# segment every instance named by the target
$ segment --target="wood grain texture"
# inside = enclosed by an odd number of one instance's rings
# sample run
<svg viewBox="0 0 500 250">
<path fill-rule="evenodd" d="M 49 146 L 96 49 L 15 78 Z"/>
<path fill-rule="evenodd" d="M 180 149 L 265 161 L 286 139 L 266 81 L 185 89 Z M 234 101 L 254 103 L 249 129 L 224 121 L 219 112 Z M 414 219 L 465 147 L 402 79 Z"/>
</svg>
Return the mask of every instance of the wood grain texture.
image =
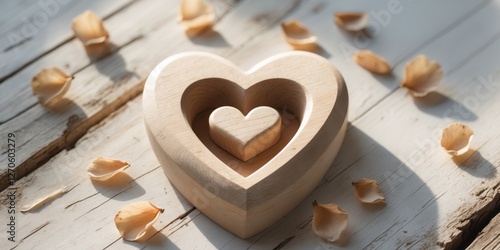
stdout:
<svg viewBox="0 0 500 250">
<path fill-rule="evenodd" d="M 224 106 L 216 109 L 210 114 L 209 121 L 209 127 L 210 137 L 216 144 L 230 153 L 234 156 L 243 161 L 247 161 L 266 150 L 278 142 L 281 133 L 282 121 L 280 114 L 274 109 L 270 107 L 261 106 L 253 109 L 248 114 L 244 115 L 236 108 L 228 106 Z"/>
<path fill-rule="evenodd" d="M 475 241 L 477 246 L 494 239 L 487 236 L 481 237 L 482 233 L 489 231 L 488 227 L 491 227 L 493 221 L 490 222 L 500 210 L 500 182 L 497 178 L 476 187 L 472 192 L 472 198 L 464 202 L 460 208 L 455 212 L 448 215 L 445 231 L 447 237 L 439 241 L 437 244 L 445 249 L 461 249 L 465 248 L 469 245 L 473 246 Z M 469 247 L 470 249 L 474 249 L 473 247 Z M 473 156 L 472 159 L 477 158 Z"/>
<path fill-rule="evenodd" d="M 32 108 L 39 103 L 32 95 L 30 85 L 32 77 L 45 67 L 57 66 L 66 72 L 77 77 L 75 83 L 81 85 L 90 81 L 103 83 L 104 82 L 117 81 L 126 74 L 141 73 L 127 67 L 125 59 L 120 54 L 119 50 L 138 42 L 147 34 L 158 28 L 160 24 L 174 19 L 176 13 L 173 11 L 165 13 L 158 10 L 167 6 L 155 1 L 145 0 L 136 3 L 104 21 L 105 26 L 112 32 L 110 39 L 115 54 L 102 60 L 108 63 L 113 62 L 114 70 L 102 66 L 99 62 L 93 63 L 86 53 L 83 44 L 77 39 L 72 39 L 33 63 L 24 68 L 4 81 L 0 86 L 0 106 L 9 106 L 12 108 L 0 110 L 0 124 L 3 124 Z M 131 25 L 127 24 L 128 16 L 133 14 L 141 19 L 144 26 Z M 81 75 L 88 74 L 89 70 L 95 74 L 92 78 L 77 79 Z M 71 31 L 71 26 L 66 27 Z M 68 25 L 72 24 L 70 19 Z M 12 91 L 12 95 L 7 94 Z M 66 55 L 72 55 L 70 58 Z"/>
<path fill-rule="evenodd" d="M 319 49 L 315 52 L 329 59 L 332 64 L 336 65 L 344 76 L 350 90 L 350 117 L 354 120 L 360 117 L 399 87 L 400 82 L 403 78 L 404 64 L 418 54 L 418 50 L 458 27 L 472 16 L 478 17 L 477 12 L 489 7 L 491 0 L 470 2 L 462 0 L 458 3 L 451 1 L 442 1 L 435 3 L 427 0 L 423 1 L 401 2 L 402 11 L 395 15 L 390 14 L 390 21 L 384 22 L 384 26 L 374 17 L 374 13 L 387 11 L 387 6 L 382 1 L 324 1 L 318 0 L 307 2 L 285 20 L 298 19 L 318 37 Z M 229 53 L 221 55 L 232 60 L 243 68 L 248 68 L 265 58 L 281 52 L 290 51 L 290 47 L 278 34 L 282 32 L 280 26 L 273 26 L 269 31 L 260 35 L 258 39 L 253 39 L 240 48 L 235 48 Z M 354 10 L 371 12 L 371 18 L 374 28 L 379 28 L 371 39 L 362 35 L 350 35 L 337 28 L 331 19 L 334 12 Z M 368 49 L 384 57 L 393 66 L 393 74 L 385 77 L 375 76 L 352 61 L 352 52 Z M 462 60 L 461 56 L 468 55 L 469 50 L 457 52 L 440 53 L 443 57 L 449 55 L 457 60 Z M 489 40 L 492 29 L 482 30 L 479 36 Z M 474 25 L 484 25 L 485 19 L 477 18 Z M 441 15 L 449 10 L 453 4 L 453 15 Z M 471 47 L 480 46 L 478 41 L 474 41 L 470 38 Z M 410 34 L 404 35 L 408 30 L 414 30 Z M 427 13 L 426 18 L 420 13 Z M 495 8 L 489 10 L 494 13 Z M 452 46 L 445 48 L 452 50 Z M 433 58 L 439 61 L 442 58 Z"/>
<path fill-rule="evenodd" d="M 202 50 L 216 52 L 227 50 L 232 46 L 238 47 L 294 8 L 299 2 L 288 0 L 283 2 L 270 4 L 266 2 L 249 3 L 245 1 L 232 11 L 241 12 L 243 8 L 248 15 L 225 14 L 234 3 L 230 1 L 218 2 L 216 10 L 223 18 L 216 28 L 235 35 L 242 27 L 247 31 L 244 35 L 232 36 L 225 38 L 215 31 L 194 39 L 186 37 L 183 28 L 176 23 L 177 8 L 170 8 L 167 3 L 155 1 L 139 1 L 135 8 L 126 9 L 105 22 L 113 38 L 120 34 L 124 37 L 124 46 L 116 53 L 94 64 L 85 64 L 86 55 L 79 41 L 73 40 L 68 46 L 52 52 L 46 61 L 42 61 L 35 67 L 23 72 L 21 78 L 13 79 L 8 86 L 0 85 L 0 95 L 8 95 L 0 100 L 9 100 L 1 105 L 9 108 L 0 110 L 9 114 L 0 127 L 0 131 L 9 131 L 19 134 L 20 147 L 30 142 L 22 151 L 18 151 L 17 177 L 21 178 L 48 160 L 51 156 L 65 148 L 71 148 L 76 138 L 80 138 L 88 128 L 102 119 L 125 102 L 138 95 L 142 89 L 142 82 L 157 63 L 171 54 L 187 50 Z M 47 65 L 65 65 L 66 62 L 77 65 L 74 83 L 66 96 L 67 100 L 60 110 L 47 110 L 40 107 L 32 96 L 29 86 L 32 75 Z M 263 12 L 263 6 L 274 11 L 273 17 L 258 23 L 252 21 Z M 146 14 L 141 23 L 145 26 L 123 25 L 128 22 L 135 22 L 129 15 Z M 1 169 L 5 167 L 6 151 L 2 151 L 0 162 L 0 179 L 6 180 L 7 176 Z M 144 47 L 157 48 L 157 52 L 144 55 Z M 6 181 L 0 181 L 0 189 L 6 188 Z M 74 58 L 65 56 L 72 53 L 79 56 Z M 15 93 L 15 98 L 8 97 L 11 91 Z M 165 48 L 164 44 L 176 44 Z M 80 60 L 84 60 L 82 69 L 81 65 Z M 19 131 L 28 131 L 25 133 L 16 133 Z M 0 119 L 6 116 L 2 114 Z"/>
<path fill-rule="evenodd" d="M 45 0 L 43 1 L 27 1 L 14 4 L 10 2 L 9 6 L 2 6 L 3 15 L 2 26 L 0 44 L 0 81 L 2 81 L 27 65 L 74 37 L 70 27 L 71 21 L 75 16 L 88 9 L 97 13 L 101 18 L 105 19 L 111 16 L 133 2 L 132 0 L 104 1 L 87 1 Z"/>
<path fill-rule="evenodd" d="M 312 53 L 292 52 L 277 55 L 260 63 L 248 72 L 242 72 L 235 66 L 222 58 L 209 54 L 192 52 L 172 56 L 159 64 L 148 78 L 143 93 L 146 128 L 153 148 L 169 179 L 189 201 L 210 218 L 229 231 L 243 238 L 247 238 L 265 229 L 284 216 L 305 198 L 316 186 L 330 166 L 343 141 L 347 119 L 348 97 L 344 82 L 340 74 L 328 61 Z M 258 106 L 268 106 L 278 110 L 286 110 L 301 123 L 293 138 L 276 154 L 256 171 L 245 177 L 232 170 L 202 143 L 191 130 L 196 117 L 208 110 L 217 109 L 224 106 L 232 106 L 246 114 Z"/>
<path fill-rule="evenodd" d="M 45 162 L 54 154 L 65 148 L 71 148 L 76 138 L 80 138 L 90 126 L 101 120 L 114 110 L 141 92 L 143 81 L 157 62 L 176 51 L 182 51 L 188 49 L 203 48 L 191 44 L 189 38 L 185 36 L 183 29 L 175 21 L 177 8 L 169 8 L 167 3 L 155 1 L 139 1 L 136 8 L 126 9 L 109 20 L 106 20 L 106 24 L 111 33 L 117 32 L 123 36 L 124 47 L 120 51 L 92 65 L 84 63 L 88 61 L 79 41 L 74 41 L 65 49 L 53 51 L 55 57 L 41 62 L 37 66 L 22 74 L 22 79 L 13 79 L 8 85 L 0 84 L 0 95 L 6 95 L 7 102 L 1 105 L 9 108 L 0 110 L 8 114 L 4 124 L 0 124 L 0 131 L 7 131 L 14 132 L 24 130 L 29 132 L 19 134 L 19 141 L 22 146 L 29 141 L 29 146 L 18 152 L 17 178 L 21 178 Z M 72 88 L 68 92 L 60 109 L 48 110 L 39 106 L 35 98 L 31 96 L 31 91 L 29 87 L 32 75 L 36 74 L 37 70 L 48 64 L 63 64 L 67 62 L 72 66 L 74 62 L 78 67 L 82 66 L 79 60 L 83 58 L 83 68 L 77 68 Z M 177 42 L 179 46 L 168 47 L 171 50 L 159 50 L 159 53 L 152 53 L 145 59 L 143 51 L 143 47 L 152 47 L 163 48 L 163 44 L 167 42 L 172 43 Z M 138 13 L 144 13 L 143 24 L 147 27 L 133 25 L 130 29 L 122 22 L 136 22 L 127 17 Z M 247 38 L 260 31 L 262 27 L 247 22 L 248 31 Z M 217 9 L 222 16 L 230 7 L 221 2 Z M 237 45 L 244 42 L 245 36 L 237 36 L 233 42 Z M 6 161 L 6 151 L 2 151 L 0 162 Z M 64 55 L 73 53 L 80 56 L 74 59 Z M 18 94 L 12 100 L 9 96 L 10 90 Z M 287 6 L 283 4 L 274 6 L 278 11 Z M 6 172 L 0 172 L 0 179 L 6 180 Z M 0 189 L 6 188 L 6 181 L 0 181 Z M 224 22 L 226 26 L 234 21 L 234 17 Z M 238 16 L 236 21 L 245 23 L 244 19 Z M 0 170 L 5 168 L 6 164 L 1 164 Z M 254 7 L 253 11 L 261 11 Z M 137 39 L 138 34 L 143 39 Z M 113 22 L 116 26 L 108 24 Z M 142 36 L 146 31 L 148 35 Z M 171 11 L 166 13 L 165 9 Z M 0 118 L 6 117 L 2 114 Z"/>
<path fill-rule="evenodd" d="M 158 230 L 173 228 L 181 219 L 177 217 L 193 207 L 176 192 L 167 180 L 149 145 L 142 116 L 141 98 L 139 97 L 127 104 L 110 117 L 92 129 L 79 141 L 74 149 L 62 152 L 34 173 L 16 183 L 17 204 L 21 206 L 29 203 L 64 185 L 74 189 L 44 207 L 37 213 L 16 214 L 18 225 L 16 243 L 1 240 L 5 247 L 11 248 L 17 246 L 18 249 L 31 248 L 37 249 L 80 248 L 102 249 L 117 240 L 124 248 L 133 248 L 135 245 L 129 245 L 120 240 L 120 236 L 113 222 L 113 218 L 120 208 L 134 201 L 148 200 L 166 209 L 155 225 Z M 124 174 L 119 176 L 112 185 L 104 185 L 90 181 L 85 168 L 94 159 L 101 156 L 110 157 L 125 160 L 131 164 Z M 7 214 L 7 209 L 3 199 L 11 190 L 2 191 L 1 213 Z M 8 217 L 0 216 L 1 224 L 7 224 Z M 156 186 L 152 190 L 149 185 Z M 170 222 L 174 223 L 168 228 Z"/>
<path fill-rule="evenodd" d="M 496 215 L 490 222 L 480 233 L 480 234 L 474 241 L 471 245 L 469 245 L 467 249 L 473 250 L 477 249 L 488 250 L 494 250 L 500 248 L 500 214 Z"/>
<path fill-rule="evenodd" d="M 498 87 L 498 46 L 494 45 L 500 29 L 491 23 L 498 21 L 499 1 L 401 1 L 402 12 L 396 14 L 369 40 L 345 34 L 337 29 L 331 21 L 333 11 L 367 10 L 374 25 L 382 24 L 373 17 L 387 8 L 387 1 L 330 1 L 315 0 L 298 2 L 243 1 L 214 26 L 220 36 L 205 35 L 194 40 L 182 39 L 184 32 L 168 19 L 175 17 L 176 8 L 152 4 L 148 1 L 139 1 L 142 7 L 149 6 L 150 10 L 142 19 L 155 21 L 147 28 L 123 24 L 128 20 L 117 15 L 105 21 L 107 25 L 116 21 L 114 38 L 139 35 L 145 35 L 142 39 L 122 40 L 124 45 L 117 53 L 122 57 L 114 56 L 100 64 L 110 69 L 125 59 L 128 70 L 141 69 L 136 72 L 144 78 L 156 63 L 170 54 L 187 50 L 201 50 L 217 53 L 246 68 L 267 57 L 291 49 L 280 37 L 279 21 L 296 17 L 318 36 L 322 54 L 338 67 L 346 79 L 350 92 L 350 123 L 343 148 L 322 184 L 296 209 L 270 229 L 246 240 L 242 240 L 218 226 L 192 206 L 165 181 L 162 171 L 148 145 L 142 121 L 140 100 L 136 98 L 93 129 L 76 144 L 75 148 L 62 151 L 49 162 L 19 182 L 20 205 L 74 180 L 80 185 L 36 214 L 19 215 L 18 235 L 24 239 L 17 248 L 24 249 L 78 247 L 117 249 L 236 249 L 271 249 L 275 247 L 294 249 L 427 248 L 437 248 L 436 242 L 450 243 L 468 230 L 461 214 L 473 214 L 492 201 L 489 197 L 497 191 L 493 188 L 498 181 L 498 137 L 495 131 Z M 40 128 L 47 126 L 56 131 L 64 130 L 68 119 L 49 112 L 39 115 L 40 109 L 30 110 L 36 101 L 17 94 L 30 95 L 29 80 L 40 68 L 51 65 L 64 67 L 64 62 L 69 62 L 70 72 L 79 72 L 83 82 L 102 84 L 121 78 L 126 70 L 120 66 L 104 76 L 91 65 L 81 72 L 86 56 L 77 41 L 70 41 L 35 61 L 29 73 L 27 67 L 4 82 L 11 81 L 11 86 L 0 91 L 1 101 L 17 96 L 2 104 L 1 112 L 24 113 L 30 128 L 18 120 L 11 126 L 20 136 L 48 133 Z M 110 219 L 118 208 L 130 202 L 149 199 L 168 210 L 155 224 L 158 233 L 145 243 L 129 243 L 121 241 Z M 405 62 L 420 52 L 442 63 L 445 75 L 437 94 L 423 100 L 414 100 L 397 88 Z M 349 227 L 350 241 L 344 246 L 326 243 L 315 237 L 310 228 L 312 199 L 340 204 L 354 219 Z M 127 170 L 134 181 L 119 187 L 100 187 L 91 184 L 74 163 L 91 161 L 97 154 L 132 160 L 132 167 Z M 471 153 L 455 162 L 438 146 L 440 129 L 455 119 L 469 124 L 476 132 Z M 380 181 L 389 205 L 379 210 L 373 210 L 356 203 L 350 181 L 363 177 L 371 177 Z M 369 49 L 387 58 L 395 68 L 393 76 L 375 77 L 350 61 L 352 49 Z M 22 149 L 46 147 L 44 154 L 52 152 L 50 144 L 55 138 L 38 136 L 21 139 Z M 90 95 L 82 97 L 79 105 L 90 114 L 88 106 L 92 101 L 97 109 L 107 102 L 106 95 Z M 82 87 L 69 92 L 69 99 L 92 90 L 95 84 L 78 84 Z M 118 80 L 111 92 L 129 88 L 136 78 Z M 138 16 L 135 4 L 123 10 Z M 144 55 L 144 47 L 160 50 Z M 7 225 L 6 216 L 0 216 L 0 225 Z M 6 206 L 0 206 L 0 214 L 6 214 Z M 2 199 L 8 194 L 4 191 L 0 195 Z M 149 39 L 152 34 L 158 42 Z M 134 33 L 136 28 L 145 32 Z"/>
<path fill-rule="evenodd" d="M 498 30 L 492 29 L 474 34 L 484 38 L 481 42 L 471 38 L 468 44 L 461 46 L 449 46 L 453 40 L 462 35 L 472 33 L 475 28 L 493 18 L 498 9 L 498 2 L 475 10 L 452 29 L 448 30 L 425 45 L 427 50 L 422 52 L 442 56 L 438 59 L 448 71 L 455 72 L 466 62 L 470 68 L 450 79 L 445 77 L 444 83 L 461 85 L 441 86 L 447 91 L 460 89 L 462 94 L 456 97 L 456 92 L 443 100 L 442 95 L 436 95 L 432 98 L 421 100 L 406 99 L 404 90 L 394 92 L 394 101 L 355 118 L 363 121 L 362 130 L 382 142 L 382 146 L 374 147 L 375 143 L 359 133 L 347 134 L 348 140 L 355 140 L 341 152 L 339 161 L 345 166 L 355 163 L 348 175 L 334 177 L 342 172 L 343 167 L 337 167 L 329 176 L 330 185 L 317 193 L 338 203 L 338 198 L 331 196 L 331 192 L 345 192 L 342 201 L 350 204 L 349 185 L 339 191 L 339 181 L 350 176 L 354 179 L 377 173 L 386 183 L 384 189 L 392 189 L 390 197 L 403 202 L 382 212 L 372 214 L 366 219 L 366 211 L 356 207 L 357 203 L 349 206 L 356 211 L 355 216 L 361 216 L 356 227 L 355 238 L 350 241 L 349 248 L 356 249 L 383 245 L 390 248 L 421 247 L 436 248 L 436 229 L 445 237 L 454 238 L 456 234 L 443 228 L 447 223 L 448 214 L 459 208 L 464 200 L 475 200 L 464 189 L 464 185 L 480 186 L 482 175 L 489 179 L 494 175 L 498 166 L 498 160 L 494 155 L 495 142 L 490 143 L 483 152 L 486 159 L 476 156 L 470 159 L 470 163 L 458 168 L 439 147 L 438 138 L 434 135 L 451 120 L 460 119 L 470 119 L 475 116 L 458 106 L 457 101 L 473 101 L 470 96 L 470 88 L 487 79 L 494 70 L 494 54 L 475 62 L 467 61 L 478 52 L 475 48 L 481 48 L 494 38 Z M 254 243 L 256 247 L 273 243 L 277 245 L 281 243 L 277 238 L 284 240 L 294 236 L 287 246 L 304 248 L 318 245 L 311 234 L 307 222 L 310 206 L 307 200 L 296 214 L 290 216 L 295 217 L 273 229 Z M 271 39 L 271 35 L 261 40 L 254 40 L 262 49 L 253 46 L 244 53 L 239 54 L 242 61 L 251 61 L 252 56 L 257 57 L 254 51 L 263 51 L 279 49 L 280 45 L 270 48 L 262 46 Z M 425 129 L 415 138 L 414 130 L 403 130 L 425 117 L 425 124 L 436 122 L 440 119 L 440 112 L 447 118 L 439 124 Z M 217 247 L 250 247 L 249 243 L 238 243 L 230 235 Z M 443 197 L 443 178 L 430 178 L 434 175 L 445 176 L 453 171 L 453 177 L 445 177 L 451 191 Z M 448 171 L 440 172 L 444 163 L 423 159 L 429 156 L 440 156 L 447 160 L 446 164 Z M 415 173 L 404 167 L 406 161 L 418 161 L 419 171 Z M 352 94 L 364 97 L 377 95 L 376 91 L 358 91 Z M 184 247 L 192 247 L 207 246 L 207 242 L 197 244 L 180 241 Z M 351 151 L 373 152 L 361 160 L 362 154 L 349 153 L 343 158 L 344 153 Z M 425 183 L 432 183 L 432 189 L 437 191 L 434 196 L 418 176 L 423 176 Z M 495 97 L 489 95 L 488 103 L 481 103 L 487 106 L 493 104 Z M 400 125 L 400 117 L 407 117 L 408 123 Z M 388 136 L 388 130 L 400 131 L 394 136 Z M 492 78 L 487 85 L 493 86 L 497 78 Z M 486 119 L 495 124 L 490 115 L 485 115 Z M 366 169 L 364 173 L 355 173 L 359 168 Z M 445 55 L 438 51 L 443 49 L 450 50 Z M 474 76 L 480 76 L 481 80 L 471 81 Z M 482 68 L 484 63 L 490 66 L 488 70 Z M 384 151 L 383 148 L 390 148 L 392 154 Z M 189 230 L 178 234 L 189 234 L 193 231 Z M 200 222 L 200 228 L 209 225 Z M 333 246 L 321 244 L 325 249 Z M 497 49 L 489 47 L 484 52 Z M 295 215 L 300 215 L 303 221 L 301 222 Z M 458 193 L 464 198 L 455 198 Z M 341 63 L 340 67 L 347 67 L 345 63 Z M 479 165 L 475 168 L 471 167 L 473 163 Z M 440 212 L 436 218 L 437 206 Z M 375 87 L 381 85 L 374 81 Z M 394 159 L 393 154 L 402 162 Z M 395 72 L 401 72 L 402 66 Z M 347 163 L 341 159 L 350 159 Z M 396 81 L 402 77 L 395 76 Z M 363 81 L 362 85 L 371 83 Z M 393 166 L 386 169 L 382 166 Z M 382 224 L 385 229 L 380 231 Z M 411 213 L 407 207 L 412 207 Z M 446 59 L 451 54 L 452 58 Z"/>
</svg>

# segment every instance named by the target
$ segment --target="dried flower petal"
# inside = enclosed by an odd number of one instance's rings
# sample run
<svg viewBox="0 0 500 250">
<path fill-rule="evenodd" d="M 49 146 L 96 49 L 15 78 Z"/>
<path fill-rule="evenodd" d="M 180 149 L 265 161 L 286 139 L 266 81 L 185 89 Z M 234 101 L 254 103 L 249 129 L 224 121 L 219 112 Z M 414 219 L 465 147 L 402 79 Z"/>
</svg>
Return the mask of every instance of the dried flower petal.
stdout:
<svg viewBox="0 0 500 250">
<path fill-rule="evenodd" d="M 365 69 L 373 73 L 378 74 L 387 74 L 391 72 L 391 67 L 387 61 L 383 58 L 376 54 L 368 50 L 361 50 L 363 51 L 358 51 L 353 54 L 353 60 L 359 65 Z"/>
<path fill-rule="evenodd" d="M 204 29 L 212 26 L 215 19 L 215 16 L 211 5 L 202 0 L 181 0 L 180 6 L 179 19 L 178 17 L 179 22 L 185 26 L 187 31 L 196 31 Z"/>
<path fill-rule="evenodd" d="M 66 187 L 62 187 L 62 188 L 57 190 L 53 192 L 47 196 L 46 197 L 35 200 L 31 205 L 23 205 L 20 209 L 21 212 L 27 212 L 36 210 L 41 207 L 45 205 L 47 203 L 55 199 L 63 194 L 69 192 L 67 191 L 71 190 Z"/>
<path fill-rule="evenodd" d="M 355 182 L 352 182 L 352 184 L 355 188 L 356 195 L 359 200 L 364 203 L 384 203 L 385 199 L 383 193 L 380 186 L 375 180 L 364 178 L 363 178 Z"/>
<path fill-rule="evenodd" d="M 60 100 L 70 87 L 73 77 L 67 74 L 60 69 L 55 67 L 50 68 L 46 68 L 40 71 L 32 80 L 31 84 L 33 93 L 38 99 L 41 104 L 45 106 L 52 106 Z"/>
<path fill-rule="evenodd" d="M 441 146 L 446 150 L 449 155 L 457 156 L 465 154 L 469 149 L 470 144 L 473 137 L 473 132 L 467 125 L 459 123 L 452 123 L 445 128 L 442 133 Z"/>
<path fill-rule="evenodd" d="M 75 35 L 78 39 L 82 41 L 85 46 L 88 46 L 94 44 L 98 44 L 107 42 L 109 38 L 109 34 L 102 21 L 94 12 L 88 10 L 73 19 L 72 24 L 72 28 Z"/>
<path fill-rule="evenodd" d="M 336 24 L 341 28 L 347 31 L 351 32 L 355 32 L 360 31 L 366 28 L 368 24 L 368 20 L 369 18 L 368 14 L 360 12 L 338 12 L 340 13 L 336 13 L 334 19 Z"/>
<path fill-rule="evenodd" d="M 158 207 L 148 201 L 140 201 L 125 206 L 117 213 L 114 219 L 115 224 L 120 234 L 124 240 L 131 241 L 136 241 L 146 234 L 147 230 L 150 229 L 158 217 L 160 213 L 164 213 L 164 209 Z"/>
<path fill-rule="evenodd" d="M 77 38 L 82 41 L 85 46 L 107 43 L 109 38 L 109 34 L 104 25 L 102 21 L 94 12 L 88 10 L 73 19 L 72 28 Z"/>
<path fill-rule="evenodd" d="M 88 166 L 87 170 L 88 174 L 92 180 L 105 181 L 111 178 L 117 174 L 123 171 L 130 166 L 129 163 L 120 160 L 108 158 L 100 157 L 93 160 L 93 162 Z"/>
<path fill-rule="evenodd" d="M 76 37 L 84 43 L 85 49 L 87 53 L 91 59 L 98 59 L 109 53 L 111 50 L 109 39 L 109 34 L 104 25 L 101 19 L 94 13 L 90 11 L 85 11 L 85 12 L 73 19 L 72 28 L 74 32 Z"/>
<path fill-rule="evenodd" d="M 348 225 L 348 214 L 340 208 L 335 204 L 321 204 L 314 200 L 313 205 L 314 213 L 312 223 L 313 231 L 320 237 L 328 241 L 333 242 L 337 241 L 341 236 L 346 229 Z"/>
<path fill-rule="evenodd" d="M 407 64 L 405 68 L 404 80 L 401 84 L 401 87 L 406 87 L 413 96 L 417 97 L 421 97 L 426 95 L 430 92 L 436 87 L 440 80 L 442 76 L 442 72 L 440 64 L 434 61 L 429 61 L 429 59 L 423 55 L 419 55 L 412 61 Z"/>
<path fill-rule="evenodd" d="M 307 28 L 298 21 L 294 20 L 293 21 L 287 22 L 282 24 L 282 30 L 283 30 L 286 42 L 291 45 L 295 49 L 302 50 L 306 50 L 310 51 L 315 49 L 317 45 L 316 46 L 317 39 Z"/>
</svg>

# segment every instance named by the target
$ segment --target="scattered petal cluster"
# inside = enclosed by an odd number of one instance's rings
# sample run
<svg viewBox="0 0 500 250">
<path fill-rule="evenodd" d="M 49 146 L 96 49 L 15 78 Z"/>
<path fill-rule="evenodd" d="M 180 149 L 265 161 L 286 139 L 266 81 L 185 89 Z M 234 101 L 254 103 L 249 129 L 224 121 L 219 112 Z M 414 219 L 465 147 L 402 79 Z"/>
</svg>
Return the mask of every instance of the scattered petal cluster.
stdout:
<svg viewBox="0 0 500 250">
<path fill-rule="evenodd" d="M 140 241 L 151 228 L 164 209 L 159 207 L 148 201 L 139 201 L 125 206 L 119 211 L 114 218 L 115 225 L 123 239 L 129 241 Z M 434 90 L 441 80 L 443 72 L 439 63 L 428 59 L 425 55 L 419 55 L 405 65 L 404 78 L 400 86 L 407 88 L 410 94 L 416 97 L 422 97 Z M 43 106 L 53 106 L 61 100 L 71 85 L 73 77 L 57 67 L 43 69 L 33 77 L 31 84 L 33 94 Z M 84 45 L 88 53 L 101 55 L 109 51 L 109 34 L 101 18 L 91 11 L 87 11 L 74 18 L 71 27 L 75 35 Z M 348 214 L 335 203 L 324 204 L 314 201 L 312 225 L 313 231 L 320 237 L 330 242 L 338 241 L 346 230 L 349 223 Z M 181 0 L 178 22 L 189 32 L 197 32 L 213 26 L 215 19 L 213 6 L 203 0 Z M 459 156 L 468 152 L 474 133 L 467 125 L 455 122 L 449 125 L 442 130 L 441 145 L 447 153 L 453 156 Z M 314 51 L 317 47 L 317 38 L 310 30 L 297 20 L 292 20 L 281 25 L 285 41 L 295 49 L 299 50 Z M 107 181 L 128 168 L 130 164 L 121 160 L 102 157 L 98 157 L 86 168 L 91 180 L 100 181 Z M 371 179 L 363 178 L 357 181 L 352 182 L 356 196 L 360 202 L 370 204 L 385 204 L 385 198 L 379 183 Z M 383 75 L 390 74 L 392 70 L 390 65 L 383 57 L 368 50 L 354 52 L 352 60 L 371 73 Z M 334 23 L 342 29 L 349 32 L 357 32 L 365 30 L 368 26 L 369 14 L 361 12 L 339 12 L 334 15 Z M 69 191 L 65 186 L 20 208 L 20 212 L 30 212 L 38 209 Z"/>
</svg>

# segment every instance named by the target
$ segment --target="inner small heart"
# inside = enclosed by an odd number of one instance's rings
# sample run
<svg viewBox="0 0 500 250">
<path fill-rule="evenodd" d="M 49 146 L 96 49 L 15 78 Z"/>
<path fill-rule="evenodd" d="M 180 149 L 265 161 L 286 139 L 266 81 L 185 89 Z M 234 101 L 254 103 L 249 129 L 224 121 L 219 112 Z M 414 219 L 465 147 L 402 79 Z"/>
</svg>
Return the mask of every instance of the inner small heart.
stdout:
<svg viewBox="0 0 500 250">
<path fill-rule="evenodd" d="M 281 132 L 281 119 L 280 115 L 275 109 L 265 106 L 257 107 L 252 110 L 245 116 L 236 108 L 228 106 L 224 106 L 216 109 L 211 114 L 209 118 L 210 136 L 215 143 L 236 157 L 243 161 L 247 161 L 266 150 L 278 142 Z"/>
<path fill-rule="evenodd" d="M 246 90 L 234 82 L 218 78 L 201 79 L 191 85 L 185 91 L 181 100 L 181 106 L 187 122 L 201 142 L 219 159 L 236 172 L 244 177 L 248 177 L 274 158 L 292 139 L 298 131 L 305 114 L 307 96 L 301 85 L 291 80 L 279 78 L 265 80 L 254 84 Z M 230 106 L 235 108 L 244 116 L 248 115 L 254 108 L 262 106 L 270 107 L 279 113 L 281 120 L 281 133 L 277 142 L 265 150 L 245 162 L 214 142 L 210 134 L 209 116 L 217 109 L 225 106 Z"/>
</svg>

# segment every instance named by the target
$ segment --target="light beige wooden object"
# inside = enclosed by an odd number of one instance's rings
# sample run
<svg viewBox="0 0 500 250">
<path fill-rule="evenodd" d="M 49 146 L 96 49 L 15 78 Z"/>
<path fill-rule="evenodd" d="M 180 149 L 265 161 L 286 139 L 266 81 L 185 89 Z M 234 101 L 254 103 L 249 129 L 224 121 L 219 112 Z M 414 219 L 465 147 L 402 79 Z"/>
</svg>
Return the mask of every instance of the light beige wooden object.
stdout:
<svg viewBox="0 0 500 250">
<path fill-rule="evenodd" d="M 247 238 L 272 225 L 299 204 L 317 185 L 331 165 L 341 145 L 346 129 L 348 97 L 344 81 L 338 70 L 322 57 L 308 52 L 287 52 L 265 60 L 246 73 L 224 59 L 207 53 L 190 52 L 175 55 L 161 62 L 150 74 L 144 88 L 143 101 L 146 129 L 153 149 L 171 183 L 195 206 L 219 225 L 240 237 Z M 209 116 L 216 109 L 223 106 L 232 106 L 244 114 L 259 106 L 267 106 L 279 111 L 282 122 L 281 134 L 277 143 L 248 161 L 243 161 L 217 146 L 210 137 Z"/>
<path fill-rule="evenodd" d="M 253 109 L 245 116 L 236 108 L 228 106 L 224 106 L 213 111 L 209 118 L 210 134 L 211 139 L 219 146 L 238 158 L 243 161 L 247 161 L 275 144 L 279 140 L 281 131 L 281 118 L 278 112 L 273 108 L 261 106 Z"/>
</svg>

